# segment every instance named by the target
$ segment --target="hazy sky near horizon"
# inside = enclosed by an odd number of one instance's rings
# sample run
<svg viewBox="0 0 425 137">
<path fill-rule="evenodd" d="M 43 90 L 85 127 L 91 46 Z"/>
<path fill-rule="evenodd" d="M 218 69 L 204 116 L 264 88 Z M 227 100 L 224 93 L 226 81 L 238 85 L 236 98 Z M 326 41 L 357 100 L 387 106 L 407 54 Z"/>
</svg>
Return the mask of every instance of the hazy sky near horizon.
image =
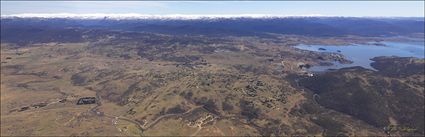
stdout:
<svg viewBox="0 0 425 137">
<path fill-rule="evenodd" d="M 160 15 L 175 14 L 212 14 L 219 15 L 223 14 L 227 15 L 244 14 L 261 14 L 284 15 L 312 15 L 335 16 L 376 16 L 399 17 L 424 17 L 424 1 L 1 1 L 1 14 L 4 15 L 30 13 L 63 13 L 86 14 L 99 13 L 112 14 L 123 14 L 127 13 L 150 14 Z"/>
</svg>

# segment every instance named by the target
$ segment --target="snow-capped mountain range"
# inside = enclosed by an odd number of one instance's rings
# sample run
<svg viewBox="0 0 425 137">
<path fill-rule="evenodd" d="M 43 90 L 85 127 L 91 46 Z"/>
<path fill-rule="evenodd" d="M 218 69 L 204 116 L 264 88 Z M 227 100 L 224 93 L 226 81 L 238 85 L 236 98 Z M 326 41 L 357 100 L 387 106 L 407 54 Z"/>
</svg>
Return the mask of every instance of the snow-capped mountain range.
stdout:
<svg viewBox="0 0 425 137">
<path fill-rule="evenodd" d="M 298 18 L 305 17 L 337 17 L 335 16 L 327 16 L 318 14 L 304 15 L 284 15 L 262 14 L 170 14 L 164 15 L 142 14 L 133 13 L 123 14 L 107 14 L 101 13 L 85 14 L 63 13 L 48 14 L 38 13 L 26 13 L 22 14 L 1 15 L 1 18 L 61 18 L 84 19 L 119 19 L 117 20 L 126 19 L 179 19 L 183 20 L 204 19 L 217 19 L 240 18 L 285 18 L 300 17 Z"/>
<path fill-rule="evenodd" d="M 285 15 L 249 14 L 229 15 L 192 15 L 184 14 L 162 15 L 132 14 L 73 14 L 63 13 L 59 14 L 24 14 L 2 15 L 1 25 L 2 29 L 2 37 L 7 36 L 17 36 L 5 34 L 16 33 L 32 36 L 35 35 L 45 36 L 46 35 L 53 36 L 57 33 L 70 33 L 65 31 L 75 32 L 75 36 L 83 35 L 78 30 L 97 30 L 141 32 L 146 32 L 173 35 L 189 35 L 222 36 L 259 36 L 270 37 L 270 34 L 298 35 L 309 36 L 318 36 L 322 37 L 327 36 L 335 37 L 344 36 L 362 36 L 373 37 L 396 36 L 420 36 L 424 31 L 424 21 L 423 17 L 418 17 L 410 18 L 404 17 L 400 18 L 394 17 L 358 17 L 336 16 L 310 15 L 297 16 Z M 19 41 L 20 37 L 9 37 L 14 40 Z M 27 33 L 32 30 L 35 33 Z"/>
</svg>

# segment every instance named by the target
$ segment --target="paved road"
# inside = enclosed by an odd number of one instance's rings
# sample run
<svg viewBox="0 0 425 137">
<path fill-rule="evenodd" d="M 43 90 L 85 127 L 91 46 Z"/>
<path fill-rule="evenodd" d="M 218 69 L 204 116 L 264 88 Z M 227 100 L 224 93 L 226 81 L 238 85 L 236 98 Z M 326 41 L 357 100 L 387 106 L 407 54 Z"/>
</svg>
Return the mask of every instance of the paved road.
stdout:
<svg viewBox="0 0 425 137">
<path fill-rule="evenodd" d="M 96 114 L 96 115 L 102 113 L 103 113 L 103 116 L 114 119 L 122 120 L 125 121 L 135 124 L 140 131 L 143 132 L 144 130 L 143 126 L 138 122 L 136 121 L 125 117 L 117 116 L 112 115 L 108 114 L 98 111 L 97 112 L 98 106 L 99 108 L 102 104 L 101 101 L 101 97 L 97 91 L 96 94 L 96 106 L 90 109 L 90 111 Z"/>
</svg>

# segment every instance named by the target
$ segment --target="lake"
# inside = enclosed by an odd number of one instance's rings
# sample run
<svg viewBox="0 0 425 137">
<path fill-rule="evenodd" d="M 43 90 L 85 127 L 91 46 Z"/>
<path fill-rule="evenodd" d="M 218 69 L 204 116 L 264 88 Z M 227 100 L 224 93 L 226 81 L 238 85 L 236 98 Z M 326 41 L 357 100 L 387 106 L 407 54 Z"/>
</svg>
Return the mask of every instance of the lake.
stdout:
<svg viewBox="0 0 425 137">
<path fill-rule="evenodd" d="M 326 71 L 330 69 L 338 69 L 347 67 L 360 66 L 368 69 L 375 70 L 374 68 L 369 65 L 374 61 L 369 59 L 380 56 L 388 56 L 409 57 L 424 58 L 424 52 L 425 50 L 424 41 L 414 42 L 381 42 L 378 44 L 383 44 L 383 46 L 369 45 L 365 45 L 357 44 L 341 46 L 341 45 L 335 46 L 337 45 L 301 45 L 295 46 L 295 48 L 312 51 L 321 52 L 326 52 L 339 53 L 345 56 L 349 60 L 354 62 L 351 64 L 342 64 L 338 62 L 330 62 L 335 65 L 327 66 L 312 66 L 309 70 L 313 72 L 319 72 Z"/>
</svg>

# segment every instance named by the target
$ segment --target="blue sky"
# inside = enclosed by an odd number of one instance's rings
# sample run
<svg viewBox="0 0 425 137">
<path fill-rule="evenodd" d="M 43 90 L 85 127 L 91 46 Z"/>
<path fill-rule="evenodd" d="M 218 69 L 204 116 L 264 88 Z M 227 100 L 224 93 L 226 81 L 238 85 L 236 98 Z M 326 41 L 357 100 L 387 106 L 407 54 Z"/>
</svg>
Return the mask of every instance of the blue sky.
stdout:
<svg viewBox="0 0 425 137">
<path fill-rule="evenodd" d="M 150 14 L 162 15 L 169 14 L 257 14 L 290 15 L 313 15 L 336 16 L 407 16 L 424 17 L 424 1 L 409 1 L 405 2 L 401 1 L 318 1 L 233 1 L 187 1 L 183 2 L 175 1 L 122 1 L 118 2 L 110 1 L 26 1 L 1 1 L 1 14 L 5 15 L 27 13 L 74 13 L 78 14 L 82 13 L 86 14 L 91 13 L 107 13 L 122 14 L 127 13 Z"/>
</svg>

